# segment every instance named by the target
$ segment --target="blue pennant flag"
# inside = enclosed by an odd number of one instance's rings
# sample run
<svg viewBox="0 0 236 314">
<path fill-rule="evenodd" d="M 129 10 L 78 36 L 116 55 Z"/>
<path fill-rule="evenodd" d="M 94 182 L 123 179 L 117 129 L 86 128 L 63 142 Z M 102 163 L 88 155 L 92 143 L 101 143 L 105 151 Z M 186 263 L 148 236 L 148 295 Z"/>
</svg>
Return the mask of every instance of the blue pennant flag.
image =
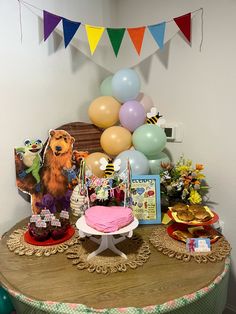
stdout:
<svg viewBox="0 0 236 314">
<path fill-rule="evenodd" d="M 166 22 L 164 22 L 154 25 L 147 26 L 152 35 L 161 50 L 164 46 L 164 38 Z"/>
<path fill-rule="evenodd" d="M 63 18 L 63 26 L 64 38 L 65 48 L 66 48 L 72 39 L 75 34 L 77 30 L 81 24 L 82 23 L 78 22 L 71 21 L 67 19 Z"/>
</svg>

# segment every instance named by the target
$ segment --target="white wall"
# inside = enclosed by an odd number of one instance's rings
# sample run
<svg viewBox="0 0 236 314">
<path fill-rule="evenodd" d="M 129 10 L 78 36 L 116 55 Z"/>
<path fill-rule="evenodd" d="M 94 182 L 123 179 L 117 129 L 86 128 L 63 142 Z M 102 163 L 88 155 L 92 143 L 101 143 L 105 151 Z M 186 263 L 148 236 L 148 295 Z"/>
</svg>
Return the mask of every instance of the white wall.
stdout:
<svg viewBox="0 0 236 314">
<path fill-rule="evenodd" d="M 210 0 L 206 1 L 188 0 L 157 0 L 79 1 L 72 1 L 70 7 L 67 1 L 60 1 L 60 5 L 55 1 L 31 1 L 30 2 L 69 18 L 99 25 L 124 26 L 140 26 L 159 22 L 204 7 L 204 40 L 201 54 L 199 48 L 201 37 L 201 24 L 200 13 L 193 18 L 193 41 L 191 49 L 179 35 L 174 36 L 162 53 L 158 51 L 148 58 L 157 49 L 146 35 L 140 64 L 135 67 L 142 79 L 142 90 L 153 98 L 158 108 L 167 120 L 183 122 L 184 128 L 184 139 L 182 144 L 167 144 L 168 148 L 175 160 L 183 153 L 195 162 L 204 163 L 208 182 L 211 187 L 210 195 L 213 206 L 225 224 L 225 234 L 233 248 L 236 242 L 234 228 L 236 221 L 236 212 L 234 207 L 236 203 L 235 159 L 236 149 L 234 144 L 236 107 L 235 79 L 236 61 L 235 55 L 236 47 L 236 2 L 232 0 Z M 48 129 L 72 121 L 87 121 L 87 107 L 90 101 L 99 95 L 99 83 L 109 72 L 127 65 L 133 65 L 139 61 L 129 48 L 132 48 L 127 36 L 122 44 L 124 50 L 116 61 L 108 48 L 107 39 L 102 39 L 102 45 L 95 54 L 93 58 L 87 57 L 88 49 L 84 41 L 73 41 L 73 45 L 81 49 L 83 53 L 71 46 L 65 51 L 58 35 L 53 36 L 48 43 L 39 43 L 38 32 L 38 17 L 26 10 L 22 10 L 23 36 L 23 44 L 20 43 L 17 1 L 1 0 L 0 5 L 0 82 L 1 108 L 0 125 L 1 175 L 0 180 L 1 194 L 1 210 L 0 233 L 4 232 L 17 221 L 30 213 L 29 205 L 17 194 L 14 179 L 13 147 L 21 144 L 26 137 L 41 137 L 44 141 Z M 233 293 L 235 291 L 236 253 L 232 250 L 232 273 L 230 285 L 229 303 L 236 309 L 236 303 Z M 173 31 L 167 36 L 172 37 Z M 82 29 L 81 36 L 85 38 Z"/>
<path fill-rule="evenodd" d="M 20 42 L 19 14 L 17 1 L 0 0 L 0 36 L 1 40 L 0 57 L 0 106 L 1 110 L 0 121 L 1 135 L 0 140 L 1 162 L 1 174 L 0 183 L 1 207 L 0 234 L 7 230 L 16 222 L 23 217 L 30 214 L 30 206 L 17 193 L 14 176 L 14 147 L 22 145 L 24 138 L 40 138 L 44 141 L 47 137 L 47 130 L 72 121 L 86 121 L 88 104 L 99 94 L 99 82 L 110 73 L 99 67 L 73 47 L 69 47 L 65 50 L 60 37 L 56 34 L 50 38 L 49 42 L 39 42 L 38 17 L 22 7 L 23 43 Z M 95 5 L 84 4 L 87 1 L 80 1 L 82 10 L 74 10 L 81 14 L 78 18 L 94 20 L 98 23 L 106 22 L 103 17 L 105 2 L 97 1 Z M 51 6 L 47 10 L 55 10 L 50 1 Z M 68 12 L 66 16 L 72 13 Z"/>
<path fill-rule="evenodd" d="M 183 152 L 188 157 L 196 162 L 205 163 L 205 171 L 210 188 L 210 198 L 213 203 L 213 207 L 219 214 L 225 225 L 224 232 L 232 247 L 232 267 L 229 296 L 228 302 L 236 312 L 235 290 L 236 286 L 236 255 L 235 251 L 236 243 L 235 231 L 236 217 L 235 207 L 236 203 L 236 183 L 235 179 L 236 173 L 235 161 L 236 149 L 235 143 L 236 125 L 235 121 L 236 109 L 236 94 L 235 90 L 236 74 L 236 60 L 235 56 L 236 46 L 235 32 L 236 28 L 236 1 L 224 1 L 215 0 L 201 1 L 189 1 L 181 0 L 177 1 L 135 0 L 126 1 L 122 0 L 119 13 L 123 20 L 136 25 L 142 21 L 147 24 L 162 21 L 163 17 L 169 19 L 195 10 L 204 7 L 204 40 L 201 54 L 198 49 L 201 39 L 201 15 L 197 14 L 193 19 L 192 48 L 178 35 L 173 38 L 163 53 L 158 52 L 150 58 L 145 60 L 136 68 L 142 77 L 142 89 L 155 100 L 157 107 L 167 120 L 183 122 L 184 128 L 184 139 L 182 144 L 167 144 L 168 148 L 175 161 Z M 132 10 L 132 14 L 128 13 Z"/>
</svg>

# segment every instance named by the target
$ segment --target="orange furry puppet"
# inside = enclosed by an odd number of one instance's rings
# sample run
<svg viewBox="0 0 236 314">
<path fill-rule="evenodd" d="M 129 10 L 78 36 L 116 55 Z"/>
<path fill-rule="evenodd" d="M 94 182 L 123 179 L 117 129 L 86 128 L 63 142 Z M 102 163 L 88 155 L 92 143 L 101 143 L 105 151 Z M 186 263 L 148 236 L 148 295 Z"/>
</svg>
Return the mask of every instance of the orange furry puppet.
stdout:
<svg viewBox="0 0 236 314">
<path fill-rule="evenodd" d="M 58 200 L 64 197 L 68 191 L 69 185 L 68 176 L 66 175 L 66 171 L 72 169 L 73 165 L 72 159 L 74 138 L 67 132 L 63 130 L 49 130 L 49 137 L 43 155 L 43 164 L 39 171 L 40 179 L 40 190 L 37 192 L 32 182 L 32 175 L 30 174 L 23 179 L 19 177 L 18 173 L 22 166 L 22 161 L 16 156 L 17 185 L 20 190 L 31 195 L 31 204 L 33 213 L 37 213 L 40 212 L 40 208 L 43 208 L 42 203 L 43 197 L 46 195 L 50 195 L 51 199 L 55 199 L 59 210 L 63 209 L 63 205 Z M 37 205 L 41 203 L 41 207 Z"/>
</svg>

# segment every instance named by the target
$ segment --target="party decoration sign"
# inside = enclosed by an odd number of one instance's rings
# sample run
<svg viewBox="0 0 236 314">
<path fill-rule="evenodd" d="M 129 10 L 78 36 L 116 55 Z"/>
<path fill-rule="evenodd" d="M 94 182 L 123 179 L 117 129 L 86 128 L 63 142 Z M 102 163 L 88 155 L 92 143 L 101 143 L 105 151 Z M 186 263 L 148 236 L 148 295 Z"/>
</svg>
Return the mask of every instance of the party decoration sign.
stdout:
<svg viewBox="0 0 236 314">
<path fill-rule="evenodd" d="M 74 36 L 76 32 L 81 24 L 82 23 L 76 22 L 75 22 L 68 20 L 64 18 L 63 19 L 63 28 L 64 38 L 65 48 L 66 48 Z"/>
<path fill-rule="evenodd" d="M 105 29 L 104 27 L 100 27 L 88 25 L 85 25 L 85 27 L 87 35 L 90 48 L 91 54 L 93 55 L 100 40 Z"/>
<path fill-rule="evenodd" d="M 164 36 L 165 32 L 166 22 L 164 22 L 154 25 L 147 26 L 154 39 L 158 45 L 160 49 L 163 49 L 164 45 Z"/>
<path fill-rule="evenodd" d="M 180 30 L 188 41 L 190 44 L 191 42 L 191 13 L 188 13 L 188 14 L 178 17 L 174 18 L 175 23 L 177 24 Z"/>
<path fill-rule="evenodd" d="M 140 27 L 136 28 L 128 28 L 127 30 L 129 34 L 135 48 L 138 54 L 139 55 L 140 55 L 143 41 L 144 37 L 144 34 L 146 27 Z"/>
<path fill-rule="evenodd" d="M 124 28 L 107 28 L 107 32 L 112 46 L 114 52 L 117 57 L 124 35 L 126 29 Z"/>
<path fill-rule="evenodd" d="M 137 176 L 132 176 L 131 190 L 132 202 L 132 207 L 134 216 L 138 219 L 140 224 L 157 224 L 161 223 L 161 218 L 160 195 L 160 177 L 153 175 L 141 175 Z"/>
<path fill-rule="evenodd" d="M 43 11 L 44 33 L 44 41 L 46 41 L 60 22 L 61 20 L 63 23 L 63 29 L 65 48 L 70 42 L 81 24 L 85 28 L 90 49 L 91 55 L 93 55 L 100 40 L 103 35 L 105 28 L 111 43 L 112 48 L 116 57 L 118 56 L 119 51 L 126 29 L 128 33 L 131 41 L 138 55 L 140 56 L 144 38 L 146 34 L 145 30 L 148 28 L 153 38 L 161 50 L 164 46 L 164 42 L 167 23 L 176 23 L 179 29 L 187 40 L 190 45 L 191 43 L 191 34 L 192 18 L 193 14 L 199 11 L 203 12 L 202 8 L 196 10 L 180 16 L 171 19 L 167 21 L 162 21 L 156 24 L 150 25 L 144 25 L 133 28 L 128 26 L 119 28 L 116 28 L 84 24 L 78 21 L 72 21 L 66 18 L 41 9 L 27 2 L 27 3 L 22 0 L 19 0 L 19 3 L 30 9 L 29 7 Z"/>
</svg>

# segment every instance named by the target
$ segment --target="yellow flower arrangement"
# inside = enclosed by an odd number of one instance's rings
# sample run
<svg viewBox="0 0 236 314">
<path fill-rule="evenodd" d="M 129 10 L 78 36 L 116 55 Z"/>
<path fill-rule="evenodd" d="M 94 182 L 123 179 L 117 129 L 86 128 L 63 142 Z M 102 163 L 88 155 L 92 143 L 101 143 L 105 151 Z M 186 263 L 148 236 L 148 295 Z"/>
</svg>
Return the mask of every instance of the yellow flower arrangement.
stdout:
<svg viewBox="0 0 236 314">
<path fill-rule="evenodd" d="M 201 172 L 205 167 L 201 164 L 196 164 L 194 167 L 192 161 L 181 156 L 177 163 L 174 165 L 169 163 L 161 164 L 163 170 L 162 170 L 160 174 L 161 180 L 161 188 L 162 196 L 166 198 L 170 202 L 179 201 L 183 201 L 187 203 L 194 204 L 199 204 L 203 202 L 203 196 L 207 193 L 208 187 L 205 182 L 205 175 Z"/>
</svg>

